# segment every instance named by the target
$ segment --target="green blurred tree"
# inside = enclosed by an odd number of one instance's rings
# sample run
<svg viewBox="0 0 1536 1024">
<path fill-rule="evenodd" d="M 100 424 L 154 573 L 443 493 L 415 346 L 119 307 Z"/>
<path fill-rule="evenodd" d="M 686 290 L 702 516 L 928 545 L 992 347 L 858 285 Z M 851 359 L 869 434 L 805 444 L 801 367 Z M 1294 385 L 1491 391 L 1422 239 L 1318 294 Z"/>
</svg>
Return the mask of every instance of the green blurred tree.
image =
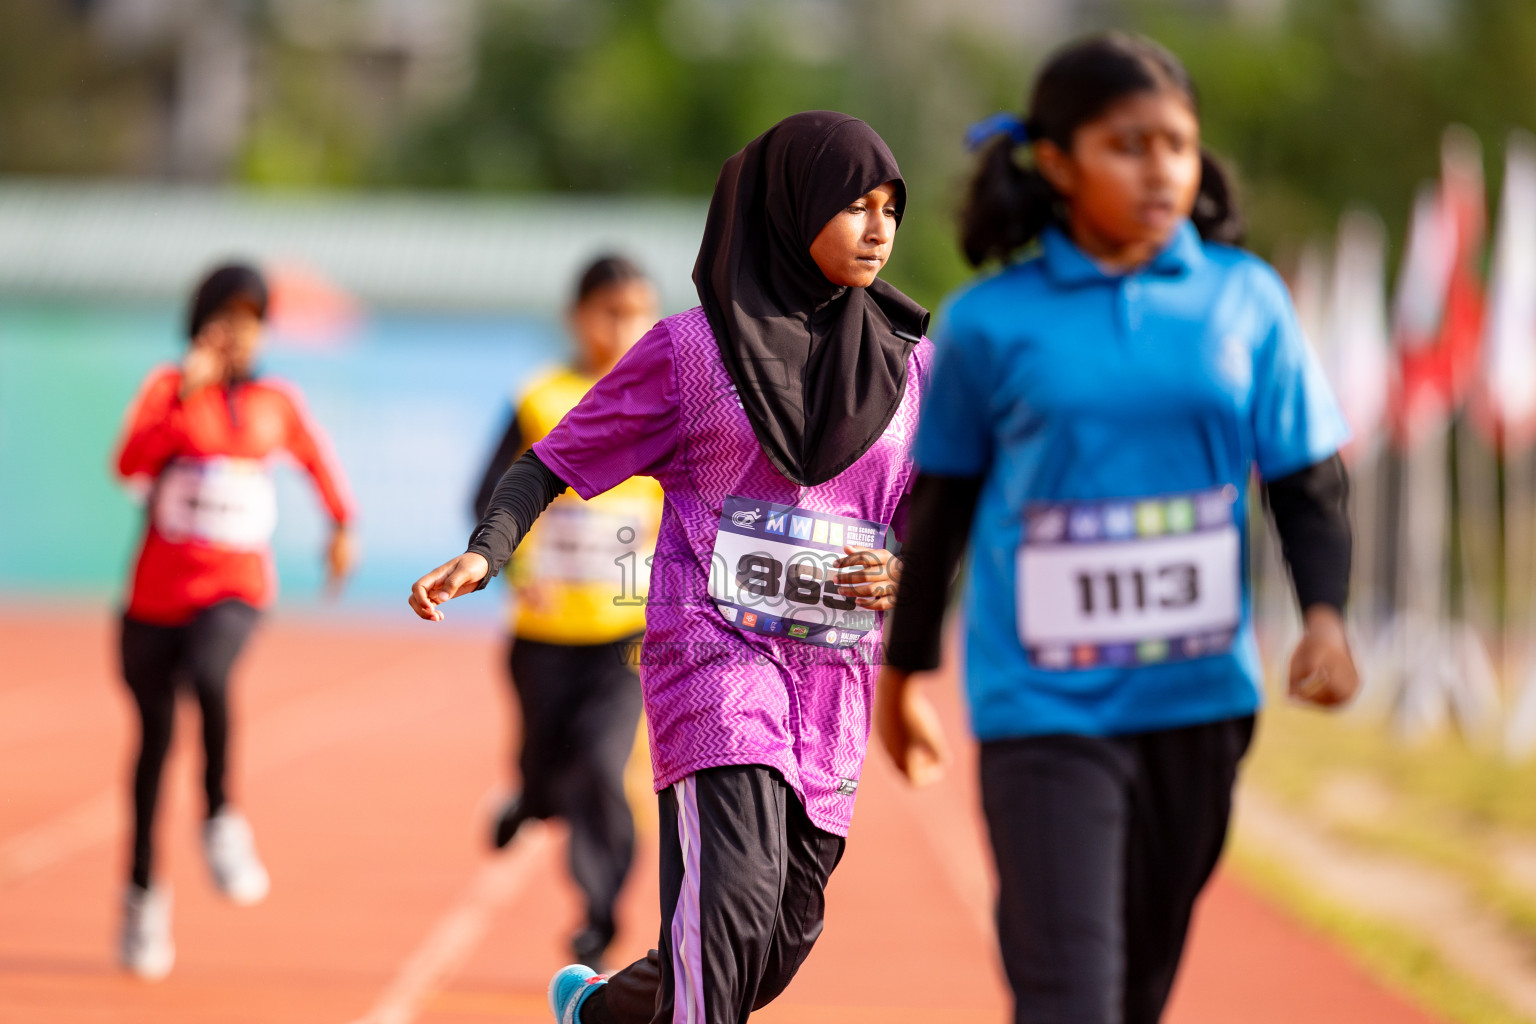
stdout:
<svg viewBox="0 0 1536 1024">
<path fill-rule="evenodd" d="M 1029 41 L 918 0 L 483 0 L 473 83 L 445 105 L 401 102 L 389 52 L 306 43 L 281 29 L 276 0 L 248 0 L 255 79 L 253 111 L 235 176 L 249 184 L 707 195 L 723 158 L 778 118 L 800 109 L 828 106 L 866 118 L 889 140 L 907 174 L 912 198 L 890 276 L 930 305 L 967 274 L 954 245 L 953 215 L 969 164 L 959 142 L 966 123 L 999 109 L 1019 105 L 1048 40 Z M 1345 204 L 1364 201 L 1381 211 L 1399 243 L 1415 186 L 1436 172 L 1439 135 L 1447 123 L 1465 122 L 1484 139 L 1490 180 L 1497 185 L 1505 134 L 1512 128 L 1536 126 L 1536 5 L 1527 0 L 1443 0 L 1439 21 L 1416 23 L 1389 14 L 1410 6 L 1377 0 L 1288 0 L 1273 17 L 1257 19 L 1188 0 L 1104 0 L 1091 6 L 1101 23 L 1145 31 L 1179 52 L 1202 87 L 1207 140 L 1239 171 L 1256 251 L 1267 254 L 1330 230 Z M 174 41 L 119 51 L 104 44 L 89 15 L 105 0 L 40 0 L 0 5 L 0 173 L 152 176 L 166 172 L 166 110 L 177 80 Z M 325 10 L 340 16 L 363 9 L 349 0 L 326 0 Z"/>
<path fill-rule="evenodd" d="M 725 18 L 703 1 L 637 0 L 622 9 L 599 0 L 505 0 L 492 8 L 481 42 L 479 78 L 464 102 L 407 130 L 373 167 L 371 181 L 413 186 L 705 194 L 722 158 L 780 116 L 809 107 L 833 107 L 864 117 L 886 136 L 902 163 L 914 195 L 890 275 L 930 305 L 968 273 L 953 244 L 953 218 L 969 163 L 958 142 L 967 122 L 1000 108 L 1019 106 L 1042 53 L 926 13 L 916 0 L 847 0 L 840 21 L 806 44 L 817 28 L 786 24 L 767 0 L 738 0 Z M 1213 13 L 1206 5 L 1130 0 L 1107 10 L 1105 22 L 1154 35 L 1181 55 L 1203 89 L 1203 122 L 1209 143 L 1236 165 L 1256 249 L 1265 254 L 1330 230 L 1344 206 L 1360 201 L 1381 210 L 1399 240 L 1416 185 L 1436 172 L 1439 134 L 1451 122 L 1469 123 L 1488 144 L 1492 178 L 1507 130 L 1536 120 L 1536 5 L 1516 0 L 1468 0 L 1447 6 L 1445 24 L 1428 30 L 1394 22 L 1378 0 L 1292 0 L 1276 18 L 1258 21 Z"/>
<path fill-rule="evenodd" d="M 461 104 L 407 131 L 375 167 L 374 182 L 400 185 L 508 190 L 544 189 L 630 193 L 709 194 L 724 158 L 781 117 L 803 109 L 834 108 L 865 118 L 890 141 L 909 181 L 911 201 L 891 273 L 896 280 L 934 302 L 963 272 L 949 238 L 956 179 L 963 165 L 958 135 L 972 113 L 1005 103 L 1013 73 L 1007 55 L 984 40 L 947 29 L 925 34 L 911 31 L 921 20 L 918 0 L 854 0 L 841 8 L 835 22 L 821 25 L 786 24 L 773 3 L 738 3 L 725 18 L 703 1 L 635 0 L 617 17 L 614 5 L 588 0 L 552 4 L 512 0 L 491 7 L 482 35 L 477 84 Z"/>
</svg>

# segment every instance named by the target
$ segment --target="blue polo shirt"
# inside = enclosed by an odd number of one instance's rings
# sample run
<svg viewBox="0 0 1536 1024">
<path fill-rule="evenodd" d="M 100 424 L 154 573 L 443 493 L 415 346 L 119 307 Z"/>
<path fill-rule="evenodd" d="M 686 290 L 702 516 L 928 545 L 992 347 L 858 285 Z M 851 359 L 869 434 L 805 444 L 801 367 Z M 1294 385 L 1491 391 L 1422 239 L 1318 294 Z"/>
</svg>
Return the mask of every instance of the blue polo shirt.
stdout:
<svg viewBox="0 0 1536 1024">
<path fill-rule="evenodd" d="M 1246 508 L 1251 479 L 1282 477 L 1329 458 L 1348 438 L 1347 424 L 1302 333 L 1284 283 L 1266 263 L 1239 249 L 1206 242 L 1185 222 L 1159 256 L 1132 274 L 1107 274 L 1057 229 L 1046 230 L 1039 255 L 969 285 L 946 304 L 915 447 L 916 463 L 928 474 L 984 477 L 970 536 L 971 566 L 964 593 L 967 683 L 973 728 L 982 741 L 1052 733 L 1115 735 L 1203 723 L 1252 713 L 1260 704 L 1261 673 L 1252 627 Z"/>
</svg>

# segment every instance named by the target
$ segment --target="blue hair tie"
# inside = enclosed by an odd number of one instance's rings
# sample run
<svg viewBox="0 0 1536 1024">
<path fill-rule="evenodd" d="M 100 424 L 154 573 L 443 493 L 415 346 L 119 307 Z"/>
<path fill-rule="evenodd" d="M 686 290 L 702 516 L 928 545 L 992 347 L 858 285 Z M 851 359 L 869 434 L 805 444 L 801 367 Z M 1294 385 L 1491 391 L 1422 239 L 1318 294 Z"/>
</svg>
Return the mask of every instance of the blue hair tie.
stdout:
<svg viewBox="0 0 1536 1024">
<path fill-rule="evenodd" d="M 1015 114 L 1008 112 L 1000 112 L 975 123 L 965 131 L 965 143 L 968 150 L 973 152 L 979 149 L 996 136 L 1001 134 L 1006 135 L 1017 145 L 1025 145 L 1031 141 L 1025 122 Z"/>
</svg>

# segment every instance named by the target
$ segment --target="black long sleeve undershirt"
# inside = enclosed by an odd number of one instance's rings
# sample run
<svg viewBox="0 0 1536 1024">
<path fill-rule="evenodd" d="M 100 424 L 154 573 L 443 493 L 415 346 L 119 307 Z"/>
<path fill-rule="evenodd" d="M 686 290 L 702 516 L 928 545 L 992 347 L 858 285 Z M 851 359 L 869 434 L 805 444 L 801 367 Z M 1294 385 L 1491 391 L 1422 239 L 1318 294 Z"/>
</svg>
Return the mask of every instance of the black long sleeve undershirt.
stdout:
<svg viewBox="0 0 1536 1024">
<path fill-rule="evenodd" d="M 1290 570 L 1299 606 L 1304 610 L 1315 605 L 1328 605 L 1342 612 L 1347 600 L 1352 553 L 1352 536 L 1348 513 L 1349 479 L 1342 461 L 1337 454 L 1322 462 L 1264 484 L 1264 500 L 1272 514 L 1281 545 L 1282 555 Z"/>
<path fill-rule="evenodd" d="M 951 586 L 963 556 L 982 483 L 982 477 L 945 477 L 919 473 L 913 485 L 902 553 L 902 572 L 895 608 L 887 628 L 886 662 L 908 672 L 931 670 L 939 665 L 942 625 Z"/>
<path fill-rule="evenodd" d="M 947 477 L 919 474 L 914 484 L 897 602 L 887 629 L 886 662 L 907 672 L 930 671 L 940 664 L 942 626 L 950 590 L 963 556 L 982 483 L 980 477 Z M 1273 515 L 1284 558 L 1292 575 L 1299 606 L 1304 610 L 1320 603 L 1342 610 L 1347 600 L 1352 546 L 1348 512 L 1348 476 L 1340 458 L 1336 456 L 1264 485 L 1264 500 Z"/>
<path fill-rule="evenodd" d="M 530 448 L 514 462 L 495 486 L 485 512 L 472 534 L 466 550 L 483 555 L 489 564 L 490 570 L 481 586 L 502 570 L 533 523 L 549 504 L 569 486 L 548 468 Z"/>
<path fill-rule="evenodd" d="M 473 515 L 477 521 L 484 518 L 489 507 L 494 491 L 505 472 L 509 469 L 524 447 L 524 440 L 517 412 L 514 408 L 506 429 L 484 470 L 473 504 Z"/>
</svg>

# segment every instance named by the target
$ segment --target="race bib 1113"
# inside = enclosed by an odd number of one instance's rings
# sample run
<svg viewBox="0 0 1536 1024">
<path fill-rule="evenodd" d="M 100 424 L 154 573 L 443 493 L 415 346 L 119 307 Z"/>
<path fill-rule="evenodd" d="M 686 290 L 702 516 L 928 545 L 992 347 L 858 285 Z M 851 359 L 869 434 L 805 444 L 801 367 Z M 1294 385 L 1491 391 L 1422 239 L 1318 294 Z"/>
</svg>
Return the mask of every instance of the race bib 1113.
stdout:
<svg viewBox="0 0 1536 1024">
<path fill-rule="evenodd" d="M 853 598 L 841 595 L 836 586 L 841 572 L 832 565 L 844 555 L 844 544 L 880 549 L 885 544 L 888 525 L 731 495 L 724 502 L 713 553 L 710 594 L 722 616 L 743 630 L 829 647 L 851 646 L 875 626 L 877 613 L 858 607 Z"/>
<path fill-rule="evenodd" d="M 1221 654 L 1230 649 L 1240 623 L 1242 602 L 1241 541 L 1236 518 L 1237 488 L 1228 486 L 1198 492 L 1124 500 L 1030 504 L 1026 509 L 1024 540 L 1017 553 L 1018 634 L 1033 666 L 1061 670 L 1101 667 L 1130 667 Z"/>
</svg>

